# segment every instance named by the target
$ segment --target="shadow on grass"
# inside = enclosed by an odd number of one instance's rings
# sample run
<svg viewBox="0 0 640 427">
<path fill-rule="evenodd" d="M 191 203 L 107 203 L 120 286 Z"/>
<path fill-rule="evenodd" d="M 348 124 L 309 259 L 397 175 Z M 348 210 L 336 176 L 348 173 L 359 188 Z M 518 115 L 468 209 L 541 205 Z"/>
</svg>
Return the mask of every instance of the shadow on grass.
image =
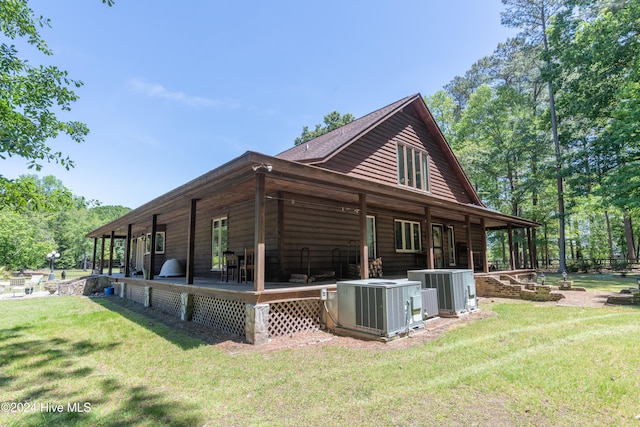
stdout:
<svg viewBox="0 0 640 427">
<path fill-rule="evenodd" d="M 127 319 L 150 331 L 184 350 L 187 350 L 205 345 L 213 345 L 231 341 L 238 343 L 244 343 L 243 337 L 235 335 L 203 325 L 192 322 L 184 321 L 153 308 L 145 307 L 140 304 L 118 297 L 110 297 L 108 298 L 92 298 L 91 300 L 108 310 L 115 312 Z"/>
<path fill-rule="evenodd" d="M 98 378 L 104 374 L 87 365 L 86 359 L 99 352 L 109 352 L 119 347 L 118 343 L 95 343 L 88 340 L 74 340 L 70 338 L 38 338 L 31 327 L 19 326 L 11 329 L 0 329 L 0 365 L 3 369 L 0 375 L 1 401 L 18 403 L 24 410 L 12 413 L 0 412 L 0 425 L 16 426 L 85 425 L 105 425 L 114 426 L 153 425 L 184 426 L 201 425 L 202 421 L 198 417 L 198 408 L 191 404 L 175 400 L 169 394 L 151 391 L 145 386 L 129 386 L 113 378 Z M 92 387 L 91 394 L 95 396 L 96 381 L 100 391 L 98 400 L 82 401 L 79 397 L 88 395 L 88 387 Z"/>
<path fill-rule="evenodd" d="M 61 407 L 48 406 L 56 410 L 42 411 L 37 411 L 22 418 L 19 425 L 40 426 L 64 425 L 69 426 L 88 426 L 103 425 L 117 427 L 144 425 L 183 426 L 197 426 L 203 423 L 198 415 L 198 409 L 194 404 L 179 402 L 172 399 L 164 393 L 150 392 L 146 386 L 126 387 L 116 380 L 106 379 L 101 381 L 102 400 L 89 402 L 77 401 L 62 404 L 62 411 L 56 411 Z M 120 398 L 119 403 L 108 402 L 111 394 L 119 394 Z M 108 409 L 103 408 L 108 404 Z"/>
</svg>

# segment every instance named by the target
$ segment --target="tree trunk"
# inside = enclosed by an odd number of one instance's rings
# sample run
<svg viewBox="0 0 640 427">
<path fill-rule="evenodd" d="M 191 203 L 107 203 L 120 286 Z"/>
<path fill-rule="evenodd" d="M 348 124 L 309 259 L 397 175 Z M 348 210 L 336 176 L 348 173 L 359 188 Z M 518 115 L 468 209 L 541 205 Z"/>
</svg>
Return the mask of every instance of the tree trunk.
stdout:
<svg viewBox="0 0 640 427">
<path fill-rule="evenodd" d="M 625 238 L 627 246 L 627 258 L 630 262 L 635 263 L 636 261 L 634 240 L 633 236 L 632 221 L 627 210 L 624 210 L 623 213 L 624 218 Z"/>
<path fill-rule="evenodd" d="M 549 253 L 548 238 L 547 227 L 545 224 L 544 229 L 544 262 L 545 268 L 549 268 Z"/>
<path fill-rule="evenodd" d="M 609 251 L 609 255 L 610 261 L 613 259 L 614 255 L 613 243 L 612 234 L 609 216 L 607 211 L 605 210 L 604 214 L 605 216 L 606 224 L 608 239 Z"/>
<path fill-rule="evenodd" d="M 562 170 L 562 162 L 559 139 L 558 132 L 558 127 L 556 113 L 554 91 L 550 80 L 548 83 L 550 112 L 552 132 L 554 146 L 556 165 L 557 191 L 558 201 L 558 210 L 559 232 L 558 244 L 559 250 L 559 272 L 566 272 L 565 235 L 565 213 Z M 548 53 L 548 41 L 546 33 L 546 18 L 544 15 L 541 20 L 542 24 L 542 32 L 544 51 Z"/>
</svg>

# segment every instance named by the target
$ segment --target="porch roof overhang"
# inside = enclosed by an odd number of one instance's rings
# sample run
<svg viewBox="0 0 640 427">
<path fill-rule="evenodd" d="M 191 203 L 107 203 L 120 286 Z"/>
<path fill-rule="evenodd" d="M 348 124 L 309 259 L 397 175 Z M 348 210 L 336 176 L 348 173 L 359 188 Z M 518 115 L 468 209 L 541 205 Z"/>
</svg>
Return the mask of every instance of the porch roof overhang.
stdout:
<svg viewBox="0 0 640 427">
<path fill-rule="evenodd" d="M 254 200 L 255 196 L 255 174 L 265 173 L 267 196 L 276 191 L 307 194 L 321 194 L 328 198 L 358 207 L 358 194 L 366 194 L 368 208 L 398 208 L 402 203 L 406 203 L 406 210 L 417 214 L 424 213 L 425 206 L 431 208 L 432 216 L 463 221 L 467 215 L 477 224 L 483 218 L 488 229 L 505 228 L 509 225 L 516 227 L 538 227 L 539 223 L 521 218 L 500 213 L 482 206 L 461 203 L 413 190 L 401 188 L 332 171 L 316 166 L 281 159 L 255 152 L 248 152 L 207 173 L 144 204 L 121 217 L 90 232 L 86 236 L 92 238 L 99 238 L 113 234 L 118 237 L 126 236 L 129 224 L 148 224 L 152 215 L 175 217 L 188 215 L 192 200 L 199 200 L 203 203 L 228 206 Z"/>
</svg>

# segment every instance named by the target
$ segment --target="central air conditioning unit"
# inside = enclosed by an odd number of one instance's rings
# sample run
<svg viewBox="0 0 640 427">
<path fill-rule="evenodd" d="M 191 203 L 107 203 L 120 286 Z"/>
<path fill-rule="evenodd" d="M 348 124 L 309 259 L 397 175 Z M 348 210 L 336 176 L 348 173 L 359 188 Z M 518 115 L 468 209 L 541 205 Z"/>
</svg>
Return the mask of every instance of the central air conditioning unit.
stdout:
<svg viewBox="0 0 640 427">
<path fill-rule="evenodd" d="M 421 282 L 423 288 L 427 289 L 432 288 L 437 289 L 439 314 L 442 316 L 455 316 L 473 310 L 477 309 L 477 303 L 474 274 L 472 270 L 460 269 L 436 269 L 430 270 L 426 269 L 424 270 L 412 270 L 407 272 L 409 280 L 417 280 Z"/>
<path fill-rule="evenodd" d="M 438 292 L 436 288 L 424 288 L 421 290 L 422 300 L 423 318 L 426 319 L 438 316 L 439 315 L 438 298 Z"/>
<path fill-rule="evenodd" d="M 422 284 L 418 281 L 369 279 L 337 282 L 338 310 L 338 322 L 340 327 L 380 337 L 393 337 L 406 332 L 410 329 L 424 326 L 422 315 L 422 297 L 421 292 Z"/>
</svg>

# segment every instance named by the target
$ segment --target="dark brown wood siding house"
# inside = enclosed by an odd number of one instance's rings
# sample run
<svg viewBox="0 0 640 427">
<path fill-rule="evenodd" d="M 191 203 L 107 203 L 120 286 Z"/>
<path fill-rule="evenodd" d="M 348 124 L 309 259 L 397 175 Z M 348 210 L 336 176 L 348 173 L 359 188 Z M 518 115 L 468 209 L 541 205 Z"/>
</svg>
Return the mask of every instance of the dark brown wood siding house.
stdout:
<svg viewBox="0 0 640 427">
<path fill-rule="evenodd" d="M 525 229 L 537 226 L 534 222 L 487 209 L 476 194 L 420 95 L 416 94 L 402 99 L 324 135 L 274 156 L 249 152 L 147 203 L 118 219 L 91 232 L 88 236 L 102 241 L 102 258 L 109 258 L 113 248 L 104 248 L 105 238 L 126 239 L 125 276 L 144 268 L 153 281 L 165 260 L 176 258 L 186 267 L 183 283 L 192 284 L 195 277 L 219 279 L 223 249 L 241 253 L 248 248 L 255 249 L 255 273 L 253 291 L 257 302 L 269 293 L 264 284 L 289 281 L 293 274 L 341 278 L 352 276 L 367 278 L 370 274 L 369 260 L 377 260 L 384 275 L 406 275 L 407 270 L 418 268 L 467 268 L 487 272 L 486 231 L 493 229 Z M 512 245 L 510 265 L 515 268 Z"/>
</svg>

